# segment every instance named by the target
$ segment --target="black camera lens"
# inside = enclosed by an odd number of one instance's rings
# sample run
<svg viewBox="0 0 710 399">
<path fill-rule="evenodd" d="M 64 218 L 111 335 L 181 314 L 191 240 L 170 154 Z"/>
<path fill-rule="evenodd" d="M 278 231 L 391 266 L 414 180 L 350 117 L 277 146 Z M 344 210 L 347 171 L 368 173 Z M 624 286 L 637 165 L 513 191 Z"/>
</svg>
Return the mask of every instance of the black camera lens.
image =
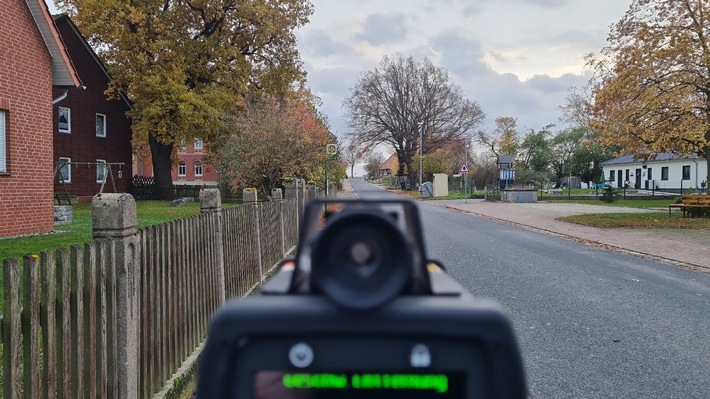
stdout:
<svg viewBox="0 0 710 399">
<path fill-rule="evenodd" d="M 404 235 L 394 222 L 393 217 L 382 212 L 367 210 L 354 210 L 350 211 L 346 209 L 339 213 L 332 215 L 316 239 L 312 254 L 312 279 L 316 286 L 333 302 L 342 307 L 357 310 L 372 309 L 386 304 L 400 293 L 412 275 L 413 261 L 412 248 Z"/>
</svg>

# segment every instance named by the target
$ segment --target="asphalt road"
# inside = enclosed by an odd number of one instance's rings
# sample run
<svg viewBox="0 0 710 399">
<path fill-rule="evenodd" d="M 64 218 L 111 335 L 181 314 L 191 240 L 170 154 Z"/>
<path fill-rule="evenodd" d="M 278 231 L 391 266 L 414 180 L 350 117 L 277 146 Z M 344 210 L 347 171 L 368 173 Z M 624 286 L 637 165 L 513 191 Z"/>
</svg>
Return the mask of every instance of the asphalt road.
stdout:
<svg viewBox="0 0 710 399">
<path fill-rule="evenodd" d="M 475 295 L 493 298 L 507 308 L 517 332 L 524 359 L 530 392 L 533 398 L 710 398 L 710 275 L 687 270 L 593 247 L 543 233 L 532 231 L 458 212 L 428 202 L 420 204 L 430 258 L 441 260 L 450 274 Z M 364 182 L 353 179 L 353 187 L 360 198 L 380 198 L 391 194 Z"/>
</svg>

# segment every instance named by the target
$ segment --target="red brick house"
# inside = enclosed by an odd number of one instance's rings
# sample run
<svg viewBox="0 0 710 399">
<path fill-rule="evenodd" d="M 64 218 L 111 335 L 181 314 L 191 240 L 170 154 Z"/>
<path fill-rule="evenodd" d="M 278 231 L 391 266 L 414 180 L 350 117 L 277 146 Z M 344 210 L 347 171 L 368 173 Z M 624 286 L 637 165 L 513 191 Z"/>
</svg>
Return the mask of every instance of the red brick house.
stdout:
<svg viewBox="0 0 710 399">
<path fill-rule="evenodd" d="M 104 65 L 68 16 L 60 15 L 55 17 L 55 23 L 78 74 L 84 86 L 68 89 L 54 88 L 54 98 L 64 98 L 54 105 L 54 164 L 62 163 L 55 177 L 54 192 L 78 197 L 80 201 L 90 201 L 105 182 L 103 192 L 116 192 L 128 192 L 132 172 L 131 121 L 125 114 L 132 107 L 125 95 L 117 99 L 107 99 L 105 94 L 111 79 Z"/>
<path fill-rule="evenodd" d="M 178 185 L 217 185 L 219 182 L 219 176 L 214 166 L 206 161 L 206 144 L 201 140 L 197 139 L 192 143 L 187 144 L 177 147 L 178 165 L 172 169 L 172 176 L 173 184 Z"/>
<path fill-rule="evenodd" d="M 379 168 L 379 178 L 387 177 L 395 175 L 398 171 L 399 164 L 397 154 L 395 153 L 390 156 Z"/>
<path fill-rule="evenodd" d="M 54 228 L 53 203 L 53 140 L 52 87 L 79 87 L 81 83 L 44 0 L 3 0 L 0 4 L 0 14 L 2 18 L 0 25 L 0 114 L 0 237 L 6 237 L 51 232 Z"/>
</svg>

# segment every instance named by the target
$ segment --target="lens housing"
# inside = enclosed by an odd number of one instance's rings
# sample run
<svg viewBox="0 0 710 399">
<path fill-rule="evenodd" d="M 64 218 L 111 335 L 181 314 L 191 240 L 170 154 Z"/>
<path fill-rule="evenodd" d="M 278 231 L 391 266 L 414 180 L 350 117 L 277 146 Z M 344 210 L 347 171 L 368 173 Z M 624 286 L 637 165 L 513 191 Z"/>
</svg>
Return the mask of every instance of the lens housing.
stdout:
<svg viewBox="0 0 710 399">
<path fill-rule="evenodd" d="M 392 216 L 375 209 L 362 209 L 352 210 L 346 209 L 329 217 L 324 228 L 317 236 L 313 248 L 311 277 L 315 288 L 320 289 L 329 300 L 342 307 L 354 310 L 362 310 L 373 309 L 384 305 L 401 293 L 411 277 L 414 261 L 413 248 L 406 237 L 396 224 Z"/>
</svg>

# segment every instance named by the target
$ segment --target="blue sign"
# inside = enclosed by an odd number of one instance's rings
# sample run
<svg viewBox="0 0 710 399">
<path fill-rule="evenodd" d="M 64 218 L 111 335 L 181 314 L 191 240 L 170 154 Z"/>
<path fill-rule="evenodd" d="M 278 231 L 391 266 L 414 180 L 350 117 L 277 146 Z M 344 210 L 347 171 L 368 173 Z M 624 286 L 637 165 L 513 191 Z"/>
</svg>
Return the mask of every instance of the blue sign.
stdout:
<svg viewBox="0 0 710 399">
<path fill-rule="evenodd" d="M 509 169 L 505 168 L 507 169 L 501 169 L 500 172 L 500 180 L 507 181 L 514 181 L 515 179 L 515 170 L 513 169 Z"/>
</svg>

